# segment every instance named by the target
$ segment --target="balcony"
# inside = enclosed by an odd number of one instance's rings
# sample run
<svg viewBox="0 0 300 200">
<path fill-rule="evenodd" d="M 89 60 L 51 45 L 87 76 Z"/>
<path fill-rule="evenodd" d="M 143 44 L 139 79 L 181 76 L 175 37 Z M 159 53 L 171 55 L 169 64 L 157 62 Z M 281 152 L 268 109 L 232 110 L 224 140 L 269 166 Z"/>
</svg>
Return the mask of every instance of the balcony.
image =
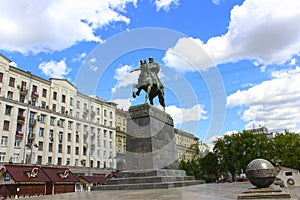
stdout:
<svg viewBox="0 0 300 200">
<path fill-rule="evenodd" d="M 27 87 L 20 85 L 22 86 L 18 85 L 17 88 L 20 89 L 20 93 L 24 95 L 27 95 L 28 93 L 28 89 L 25 88 Z"/>
<path fill-rule="evenodd" d="M 19 138 L 23 138 L 24 134 L 22 131 L 16 131 L 16 137 Z"/>
<path fill-rule="evenodd" d="M 36 125 L 36 119 L 32 118 L 29 119 L 29 124 L 32 125 Z"/>
<path fill-rule="evenodd" d="M 17 118 L 17 121 L 20 123 L 24 123 L 25 121 L 25 117 L 21 115 L 20 114 Z"/>
<path fill-rule="evenodd" d="M 32 140 L 31 141 L 35 139 L 35 134 L 33 133 L 29 133 L 28 138 L 28 140 Z"/>
<path fill-rule="evenodd" d="M 31 95 L 33 96 L 31 97 L 38 98 L 39 96 L 39 94 L 35 91 L 33 91 Z"/>
<path fill-rule="evenodd" d="M 84 113 L 85 115 L 89 113 L 89 110 L 88 109 L 84 109 L 83 111 L 83 115 Z"/>
</svg>

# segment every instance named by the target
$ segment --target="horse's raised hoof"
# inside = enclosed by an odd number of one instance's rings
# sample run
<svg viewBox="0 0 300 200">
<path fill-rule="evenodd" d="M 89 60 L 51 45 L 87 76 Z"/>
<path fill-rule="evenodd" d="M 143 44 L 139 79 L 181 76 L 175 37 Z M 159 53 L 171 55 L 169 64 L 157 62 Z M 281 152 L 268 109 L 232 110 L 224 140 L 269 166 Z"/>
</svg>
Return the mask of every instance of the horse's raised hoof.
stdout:
<svg viewBox="0 0 300 200">
<path fill-rule="evenodd" d="M 134 91 L 132 94 L 133 98 L 136 98 L 136 95 Z"/>
</svg>

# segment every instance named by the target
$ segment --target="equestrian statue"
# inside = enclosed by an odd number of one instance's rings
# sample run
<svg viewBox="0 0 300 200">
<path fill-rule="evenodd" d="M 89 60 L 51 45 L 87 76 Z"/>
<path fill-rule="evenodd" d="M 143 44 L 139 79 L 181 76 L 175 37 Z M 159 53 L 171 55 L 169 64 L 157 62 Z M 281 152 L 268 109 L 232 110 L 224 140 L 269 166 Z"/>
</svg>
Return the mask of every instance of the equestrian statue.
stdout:
<svg viewBox="0 0 300 200">
<path fill-rule="evenodd" d="M 147 64 L 146 60 L 140 60 L 140 67 L 137 68 L 129 72 L 131 73 L 135 71 L 141 71 L 138 80 L 138 84 L 134 84 L 133 87 L 133 98 L 136 98 L 137 95 L 138 97 L 143 89 L 146 93 L 145 99 L 145 103 L 148 103 L 148 99 L 151 105 L 153 105 L 153 99 L 157 96 L 158 96 L 160 104 L 164 109 L 165 111 L 164 91 L 164 87 L 160 80 L 158 76 L 159 70 L 160 72 L 160 67 L 159 63 L 155 62 L 154 61 L 153 57 L 149 57 L 149 61 Z"/>
</svg>

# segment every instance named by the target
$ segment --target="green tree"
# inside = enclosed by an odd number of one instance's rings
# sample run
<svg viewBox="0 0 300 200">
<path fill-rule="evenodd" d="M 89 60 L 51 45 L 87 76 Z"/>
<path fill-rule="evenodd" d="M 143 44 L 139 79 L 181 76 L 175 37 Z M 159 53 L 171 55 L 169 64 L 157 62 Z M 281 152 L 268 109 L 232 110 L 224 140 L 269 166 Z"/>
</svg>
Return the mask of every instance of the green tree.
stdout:
<svg viewBox="0 0 300 200">
<path fill-rule="evenodd" d="M 287 131 L 283 132 L 285 133 L 277 133 L 273 139 L 273 143 L 274 147 L 273 149 L 275 152 L 273 153 L 274 159 L 273 157 L 274 162 L 279 162 L 284 166 L 294 168 L 300 168 L 300 135 L 298 134 Z"/>
</svg>

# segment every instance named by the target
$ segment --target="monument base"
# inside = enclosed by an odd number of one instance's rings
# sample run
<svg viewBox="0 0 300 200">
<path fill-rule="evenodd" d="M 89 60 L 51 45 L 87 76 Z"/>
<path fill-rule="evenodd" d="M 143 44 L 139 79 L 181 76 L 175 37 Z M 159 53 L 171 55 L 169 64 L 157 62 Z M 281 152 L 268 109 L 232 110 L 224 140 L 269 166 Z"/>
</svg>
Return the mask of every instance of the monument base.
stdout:
<svg viewBox="0 0 300 200">
<path fill-rule="evenodd" d="M 291 195 L 287 192 L 283 191 L 279 186 L 269 186 L 271 187 L 261 188 L 251 188 L 239 195 L 238 194 L 238 199 L 291 199 Z"/>
<path fill-rule="evenodd" d="M 91 189 L 94 190 L 127 190 L 148 189 L 166 189 L 176 187 L 188 186 L 202 183 L 201 181 L 197 180 L 192 176 L 186 176 L 186 172 L 182 170 L 162 169 L 160 170 L 144 170 L 124 171 L 120 173 L 116 179 L 110 179 L 107 183 L 107 185 L 96 186 Z"/>
<path fill-rule="evenodd" d="M 148 104 L 142 104 L 144 105 L 133 106 L 129 108 L 129 113 L 127 119 L 126 151 L 125 162 L 125 171 L 120 172 L 117 176 L 118 178 L 108 180 L 107 185 L 94 187 L 91 190 L 124 190 L 147 189 L 159 189 L 177 187 L 199 184 L 200 182 L 192 176 L 187 176 L 184 170 L 178 170 L 178 156 L 176 148 L 176 140 L 173 125 L 174 127 L 173 120 L 170 115 L 155 107 Z"/>
<path fill-rule="evenodd" d="M 163 169 L 178 169 L 178 156 L 176 148 L 176 140 L 173 126 L 173 120 L 170 115 L 154 106 L 147 104 L 141 104 L 143 105 L 131 106 L 128 111 L 127 122 L 126 145 L 125 170 L 146 170 L 150 169 L 154 170 Z"/>
</svg>

